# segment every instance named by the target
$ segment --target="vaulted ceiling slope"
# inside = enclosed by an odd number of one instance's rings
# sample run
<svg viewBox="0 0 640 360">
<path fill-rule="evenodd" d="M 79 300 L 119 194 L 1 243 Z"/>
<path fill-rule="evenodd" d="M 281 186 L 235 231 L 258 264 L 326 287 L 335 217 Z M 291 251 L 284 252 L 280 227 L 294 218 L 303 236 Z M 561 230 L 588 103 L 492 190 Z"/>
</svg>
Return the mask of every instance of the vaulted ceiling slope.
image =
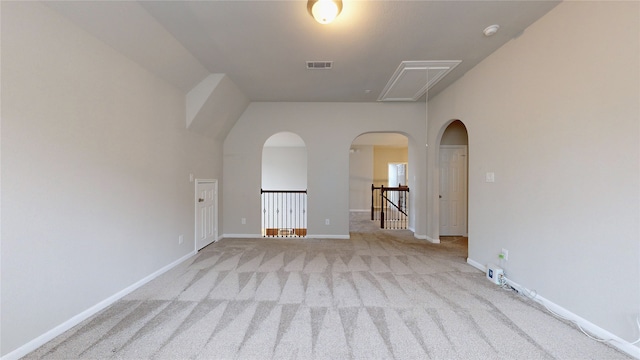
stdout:
<svg viewBox="0 0 640 360">
<path fill-rule="evenodd" d="M 437 94 L 502 45 L 520 34 L 532 23 L 557 5 L 558 1 L 344 1 L 343 11 L 332 24 L 320 25 L 308 14 L 305 1 L 260 1 L 50 1 L 45 3 L 87 31 L 138 63 L 181 89 L 186 93 L 212 73 L 225 73 L 250 101 L 359 102 L 376 101 L 391 76 L 402 61 L 421 60 L 462 60 L 461 64 L 429 91 L 429 97 Z M 333 61 L 333 70 L 307 70 L 304 63 L 308 61 Z M 492 37 L 485 37 L 481 31 L 491 24 L 500 24 L 500 31 Z"/>
</svg>

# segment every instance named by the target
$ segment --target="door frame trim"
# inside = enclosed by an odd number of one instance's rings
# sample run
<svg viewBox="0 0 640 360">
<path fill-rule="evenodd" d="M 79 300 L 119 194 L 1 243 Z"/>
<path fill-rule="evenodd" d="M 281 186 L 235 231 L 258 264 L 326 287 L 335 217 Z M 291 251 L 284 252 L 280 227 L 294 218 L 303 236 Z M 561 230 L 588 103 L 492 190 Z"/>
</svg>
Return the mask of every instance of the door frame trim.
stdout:
<svg viewBox="0 0 640 360">
<path fill-rule="evenodd" d="M 194 238 L 194 251 L 197 252 L 199 251 L 197 247 L 198 233 L 197 234 L 198 226 L 198 189 L 199 185 L 204 184 L 209 184 L 214 183 L 214 188 L 215 194 L 214 205 L 216 213 L 214 220 L 215 225 L 214 238 L 213 242 L 218 242 L 218 236 L 219 232 L 218 225 L 219 212 L 218 205 L 218 179 L 195 179 L 194 198 Z"/>
</svg>

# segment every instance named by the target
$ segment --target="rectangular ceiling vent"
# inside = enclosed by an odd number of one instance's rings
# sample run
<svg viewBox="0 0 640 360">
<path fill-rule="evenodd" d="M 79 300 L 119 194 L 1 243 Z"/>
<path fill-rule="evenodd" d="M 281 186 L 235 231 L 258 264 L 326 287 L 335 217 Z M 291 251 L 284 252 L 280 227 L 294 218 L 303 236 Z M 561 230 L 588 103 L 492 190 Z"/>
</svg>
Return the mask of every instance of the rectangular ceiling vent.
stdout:
<svg viewBox="0 0 640 360">
<path fill-rule="evenodd" d="M 306 64 L 307 69 L 331 69 L 333 64 L 333 61 L 307 61 Z"/>
</svg>

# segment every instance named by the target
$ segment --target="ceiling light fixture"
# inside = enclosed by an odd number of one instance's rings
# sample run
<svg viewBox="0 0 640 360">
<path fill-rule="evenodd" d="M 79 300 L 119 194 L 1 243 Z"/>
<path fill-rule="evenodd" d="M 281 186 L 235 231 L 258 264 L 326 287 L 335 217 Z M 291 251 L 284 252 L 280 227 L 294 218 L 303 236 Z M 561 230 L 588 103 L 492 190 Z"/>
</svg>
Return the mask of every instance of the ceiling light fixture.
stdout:
<svg viewBox="0 0 640 360">
<path fill-rule="evenodd" d="M 342 0 L 308 0 L 307 8 L 312 17 L 318 22 L 322 24 L 329 24 L 339 15 L 342 10 L 343 5 Z"/>
</svg>

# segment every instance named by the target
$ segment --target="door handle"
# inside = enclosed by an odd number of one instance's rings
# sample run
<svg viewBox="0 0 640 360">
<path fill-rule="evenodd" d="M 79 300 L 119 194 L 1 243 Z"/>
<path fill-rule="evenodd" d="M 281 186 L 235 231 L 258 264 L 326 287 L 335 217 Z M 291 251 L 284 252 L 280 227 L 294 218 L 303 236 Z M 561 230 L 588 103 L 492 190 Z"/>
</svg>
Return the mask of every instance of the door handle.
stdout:
<svg viewBox="0 0 640 360">
<path fill-rule="evenodd" d="M 199 202 L 204 202 L 204 199 L 203 198 L 199 198 L 198 201 Z"/>
</svg>

